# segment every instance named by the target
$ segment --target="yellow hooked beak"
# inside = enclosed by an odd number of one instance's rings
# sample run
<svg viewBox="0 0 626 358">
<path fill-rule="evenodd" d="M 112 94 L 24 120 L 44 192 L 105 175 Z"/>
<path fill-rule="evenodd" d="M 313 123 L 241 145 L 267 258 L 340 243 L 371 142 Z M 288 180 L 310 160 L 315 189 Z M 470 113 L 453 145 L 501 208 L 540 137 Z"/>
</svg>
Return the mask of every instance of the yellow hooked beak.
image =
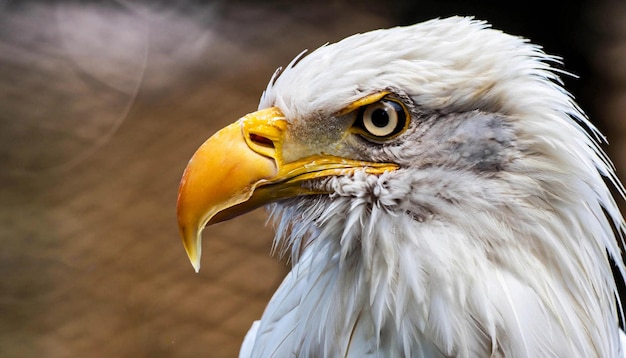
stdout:
<svg viewBox="0 0 626 358">
<path fill-rule="evenodd" d="M 398 165 L 386 163 L 376 163 L 352 160 L 335 156 L 319 154 L 305 157 L 288 163 L 284 161 L 283 145 L 288 128 L 288 124 L 279 108 L 272 107 L 249 114 L 218 132 L 201 145 L 191 159 L 184 172 L 179 189 L 177 207 L 178 224 L 184 247 L 195 270 L 199 272 L 201 253 L 201 232 L 205 226 L 233 218 L 270 202 L 289 197 L 323 193 L 302 187 L 303 182 L 311 179 L 329 176 L 345 175 L 361 170 L 374 174 L 378 174 L 396 169 Z"/>
</svg>

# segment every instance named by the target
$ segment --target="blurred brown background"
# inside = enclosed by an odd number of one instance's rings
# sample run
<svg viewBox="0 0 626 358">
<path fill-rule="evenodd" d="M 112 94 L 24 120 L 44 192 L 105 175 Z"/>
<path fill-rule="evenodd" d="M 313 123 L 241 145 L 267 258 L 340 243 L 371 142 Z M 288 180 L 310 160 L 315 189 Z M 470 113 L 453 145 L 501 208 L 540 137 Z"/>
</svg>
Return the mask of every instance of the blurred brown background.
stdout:
<svg viewBox="0 0 626 358">
<path fill-rule="evenodd" d="M 566 84 L 612 144 L 607 147 L 623 179 L 626 166 L 626 4 L 622 0 L 571 1 L 553 11 L 540 1 L 513 3 L 446 1 L 332 1 L 328 2 L 252 1 L 0 1 L 0 357 L 235 357 L 242 339 L 252 321 L 259 318 L 268 299 L 289 268 L 270 254 L 271 230 L 264 227 L 265 213 L 259 209 L 236 221 L 220 224 L 205 232 L 203 267 L 199 275 L 193 272 L 177 235 L 175 205 L 179 177 L 195 149 L 218 128 L 255 109 L 262 90 L 276 67 L 284 65 L 304 48 L 312 49 L 357 32 L 453 15 L 475 15 L 510 33 L 525 36 L 544 46 L 547 52 L 564 56 L 564 68 L 581 77 L 566 79 Z"/>
</svg>

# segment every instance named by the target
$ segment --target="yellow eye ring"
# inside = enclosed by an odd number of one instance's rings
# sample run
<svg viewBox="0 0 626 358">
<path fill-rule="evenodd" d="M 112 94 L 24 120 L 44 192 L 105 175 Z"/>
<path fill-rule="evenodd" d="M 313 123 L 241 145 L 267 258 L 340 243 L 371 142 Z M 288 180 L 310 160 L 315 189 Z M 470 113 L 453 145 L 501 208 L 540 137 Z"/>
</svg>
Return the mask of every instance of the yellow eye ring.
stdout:
<svg viewBox="0 0 626 358">
<path fill-rule="evenodd" d="M 405 106 L 400 102 L 396 100 L 387 98 L 383 98 L 376 102 L 362 106 L 358 109 L 354 127 L 358 133 L 374 141 L 388 140 L 396 136 L 408 128 L 409 117 Z"/>
</svg>

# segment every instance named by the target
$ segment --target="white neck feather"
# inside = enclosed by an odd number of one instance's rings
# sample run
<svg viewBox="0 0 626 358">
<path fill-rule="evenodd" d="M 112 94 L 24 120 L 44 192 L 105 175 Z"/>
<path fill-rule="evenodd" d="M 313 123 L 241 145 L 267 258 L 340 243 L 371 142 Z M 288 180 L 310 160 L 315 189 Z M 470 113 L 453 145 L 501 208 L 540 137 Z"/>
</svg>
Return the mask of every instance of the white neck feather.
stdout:
<svg viewBox="0 0 626 358">
<path fill-rule="evenodd" d="M 441 357 L 448 356 L 565 357 L 613 357 L 618 353 L 615 291 L 604 243 L 614 239 L 593 191 L 572 183 L 551 188 L 557 199 L 549 203 L 527 194 L 531 183 L 481 178 L 468 173 L 452 175 L 441 168 L 415 171 L 409 176 L 396 172 L 376 177 L 358 173 L 353 177 L 328 180 L 335 193 L 332 197 L 318 197 L 284 203 L 273 208 L 273 215 L 279 219 L 277 244 L 291 247 L 295 276 L 307 283 L 307 292 L 301 298 L 302 321 L 296 330 L 299 351 L 303 356 L 344 354 L 354 342 L 355 331 L 368 338 L 358 345 L 403 356 Z M 575 198 L 585 198 L 577 205 L 571 205 Z"/>
<path fill-rule="evenodd" d="M 608 257 L 618 258 L 620 271 L 625 272 L 612 224 L 622 236 L 625 224 L 602 176 L 620 188 L 609 162 L 593 138 L 597 132 L 560 84 L 549 63 L 556 60 L 520 38 L 505 35 L 471 19 L 452 18 L 354 36 L 333 45 L 325 46 L 286 67 L 285 71 L 271 80 L 258 107 L 278 106 L 295 127 L 308 128 L 306 119 L 332 120 L 333 114 L 359 98 L 383 89 L 395 88 L 412 100 L 418 111 L 432 112 L 452 124 L 467 123 L 452 134 L 435 121 L 431 127 L 414 125 L 418 138 L 408 138 L 404 147 L 367 153 L 372 158 L 397 162 L 402 169 L 376 177 L 362 173 L 323 181 L 333 195 L 297 198 L 274 205 L 272 212 L 278 223 L 276 245 L 289 252 L 295 268 L 268 307 L 263 321 L 285 322 L 285 335 L 268 355 L 282 353 L 302 356 L 343 356 L 347 350 L 365 346 L 353 356 L 380 348 L 383 356 L 462 357 L 616 357 L 618 350 L 616 292 Z M 506 167 L 485 171 L 448 162 L 435 163 L 437 153 L 446 148 L 445 140 L 463 130 L 468 141 L 493 140 L 484 130 L 506 137 L 499 147 L 506 156 Z M 499 127 L 490 127 L 481 119 L 493 119 Z M 457 123 L 451 115 L 463 116 Z M 432 160 L 431 166 L 418 160 Z"/>
</svg>

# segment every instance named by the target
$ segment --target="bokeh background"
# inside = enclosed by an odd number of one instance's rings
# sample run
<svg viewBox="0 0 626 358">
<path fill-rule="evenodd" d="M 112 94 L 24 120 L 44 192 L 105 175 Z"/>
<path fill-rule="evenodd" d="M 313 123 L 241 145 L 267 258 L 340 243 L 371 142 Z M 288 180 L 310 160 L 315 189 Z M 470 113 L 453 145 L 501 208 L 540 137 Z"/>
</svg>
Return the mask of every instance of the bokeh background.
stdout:
<svg viewBox="0 0 626 358">
<path fill-rule="evenodd" d="M 259 209 L 237 220 L 216 225 L 205 233 L 203 265 L 200 274 L 194 274 L 177 235 L 175 205 L 179 177 L 195 149 L 214 131 L 254 109 L 271 73 L 305 48 L 312 49 L 354 33 L 452 15 L 474 15 L 507 32 L 526 37 L 564 59 L 563 68 L 578 76 L 564 79 L 567 86 L 612 144 L 606 147 L 623 179 L 626 168 L 626 5 L 623 0 L 577 0 L 550 5 L 549 1 L 341 1 L 194 1 L 188 0 L 0 1 L 0 357 L 234 357 L 252 321 L 259 318 L 268 299 L 289 268 L 284 262 L 270 256 L 272 232 L 264 226 L 266 213 Z"/>
</svg>

